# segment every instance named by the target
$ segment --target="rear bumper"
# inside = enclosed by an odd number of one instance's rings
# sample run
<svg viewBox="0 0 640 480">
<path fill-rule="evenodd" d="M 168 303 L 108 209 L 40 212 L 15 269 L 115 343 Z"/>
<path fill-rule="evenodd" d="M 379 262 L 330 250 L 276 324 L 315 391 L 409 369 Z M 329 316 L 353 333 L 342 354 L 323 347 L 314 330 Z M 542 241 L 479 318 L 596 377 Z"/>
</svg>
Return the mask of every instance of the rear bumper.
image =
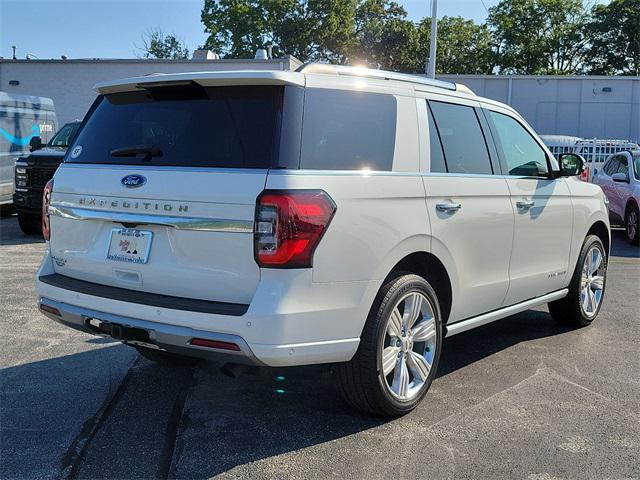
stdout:
<svg viewBox="0 0 640 480">
<path fill-rule="evenodd" d="M 71 327 L 93 334 L 108 335 L 91 329 L 87 323 L 88 319 L 96 319 L 107 323 L 146 330 L 153 344 L 168 351 L 199 357 L 270 366 L 288 366 L 342 362 L 350 360 L 357 350 L 360 335 L 379 285 L 375 282 L 313 283 L 311 270 L 265 270 L 251 303 L 243 315 L 219 314 L 173 308 L 169 305 L 151 305 L 94 295 L 90 290 L 78 291 L 42 282 L 40 277 L 56 274 L 51 258 L 47 252 L 36 278 L 36 288 L 42 305 L 53 307 L 60 312 L 59 316 L 43 311 L 50 318 Z M 194 338 L 235 343 L 241 349 L 235 352 L 191 345 Z"/>
<path fill-rule="evenodd" d="M 41 312 L 48 317 L 66 326 L 91 334 L 115 338 L 132 345 L 144 345 L 148 343 L 161 349 L 169 352 L 213 360 L 223 360 L 240 363 L 263 365 L 253 354 L 246 342 L 240 336 L 196 330 L 191 328 L 164 324 L 111 314 L 71 305 L 43 297 L 39 299 L 39 307 Z M 209 340 L 238 346 L 238 350 L 217 349 L 190 344 L 193 338 Z M 148 334 L 149 342 L 121 333 L 129 328 L 143 331 Z M 99 328 L 91 324 L 95 320 L 99 320 L 103 325 Z M 120 333 L 114 335 L 115 330 Z"/>
</svg>

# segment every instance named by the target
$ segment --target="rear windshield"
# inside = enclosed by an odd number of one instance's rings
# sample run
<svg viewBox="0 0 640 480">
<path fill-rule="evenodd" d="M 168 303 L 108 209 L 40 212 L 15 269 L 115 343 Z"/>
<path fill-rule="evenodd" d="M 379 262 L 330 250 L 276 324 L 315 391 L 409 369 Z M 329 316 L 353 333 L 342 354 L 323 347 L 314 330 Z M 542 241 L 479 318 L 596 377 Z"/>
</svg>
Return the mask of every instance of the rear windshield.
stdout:
<svg viewBox="0 0 640 480">
<path fill-rule="evenodd" d="M 233 168 L 271 168 L 276 154 L 283 88 L 275 86 L 227 87 L 202 87 L 196 84 L 183 86 L 157 87 L 138 91 L 105 95 L 98 98 L 66 157 L 66 162 L 73 163 L 175 166 Z"/>
</svg>

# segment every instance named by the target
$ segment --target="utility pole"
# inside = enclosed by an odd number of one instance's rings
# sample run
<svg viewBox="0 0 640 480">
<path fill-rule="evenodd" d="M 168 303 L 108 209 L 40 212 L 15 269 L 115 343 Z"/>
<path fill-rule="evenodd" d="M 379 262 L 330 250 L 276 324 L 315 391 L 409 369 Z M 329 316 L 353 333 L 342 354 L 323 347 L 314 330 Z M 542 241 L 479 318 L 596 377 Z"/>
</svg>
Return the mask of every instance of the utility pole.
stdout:
<svg viewBox="0 0 640 480">
<path fill-rule="evenodd" d="M 429 52 L 429 56 L 427 60 L 426 71 L 427 77 L 434 79 L 435 78 L 436 64 L 436 53 L 437 31 L 437 0 L 432 0 L 431 23 L 430 47 Z"/>
</svg>

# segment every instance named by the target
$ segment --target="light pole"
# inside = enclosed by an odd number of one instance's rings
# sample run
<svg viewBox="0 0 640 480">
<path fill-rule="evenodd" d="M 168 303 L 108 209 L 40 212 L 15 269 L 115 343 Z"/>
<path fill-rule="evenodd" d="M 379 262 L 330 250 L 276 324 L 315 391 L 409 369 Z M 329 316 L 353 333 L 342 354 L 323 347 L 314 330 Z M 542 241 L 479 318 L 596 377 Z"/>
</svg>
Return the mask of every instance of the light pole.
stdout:
<svg viewBox="0 0 640 480">
<path fill-rule="evenodd" d="M 429 56 L 427 60 L 426 71 L 427 77 L 434 79 L 435 78 L 436 64 L 436 53 L 437 31 L 437 0 L 432 0 L 431 23 L 430 45 L 429 52 Z"/>
</svg>

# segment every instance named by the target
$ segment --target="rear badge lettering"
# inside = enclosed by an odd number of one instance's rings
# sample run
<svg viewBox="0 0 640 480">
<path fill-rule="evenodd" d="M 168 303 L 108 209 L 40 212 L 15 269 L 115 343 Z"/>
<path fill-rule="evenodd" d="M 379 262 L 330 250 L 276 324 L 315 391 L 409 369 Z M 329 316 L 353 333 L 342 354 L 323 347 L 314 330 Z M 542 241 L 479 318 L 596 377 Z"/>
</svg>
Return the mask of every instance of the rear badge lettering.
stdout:
<svg viewBox="0 0 640 480">
<path fill-rule="evenodd" d="M 189 205 L 185 204 L 158 202 L 147 202 L 131 199 L 126 200 L 124 199 L 109 200 L 101 198 L 89 197 L 81 197 L 78 201 L 79 205 L 93 206 L 98 207 L 110 207 L 114 209 L 119 209 L 137 211 L 158 211 L 188 213 L 189 211 Z"/>
<path fill-rule="evenodd" d="M 56 265 L 60 267 L 64 267 L 65 266 L 67 262 L 66 258 L 54 256 L 52 256 L 52 260 L 54 261 Z"/>
</svg>

